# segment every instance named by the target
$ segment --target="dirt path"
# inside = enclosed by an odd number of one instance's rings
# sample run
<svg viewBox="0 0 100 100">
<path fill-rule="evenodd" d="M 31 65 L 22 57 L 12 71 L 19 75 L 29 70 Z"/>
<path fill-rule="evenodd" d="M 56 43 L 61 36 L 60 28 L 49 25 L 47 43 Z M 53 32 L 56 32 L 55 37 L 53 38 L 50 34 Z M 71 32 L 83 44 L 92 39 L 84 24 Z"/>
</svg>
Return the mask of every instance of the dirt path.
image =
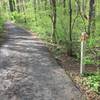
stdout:
<svg viewBox="0 0 100 100">
<path fill-rule="evenodd" d="M 82 99 L 82 95 L 79 91 L 73 84 L 70 79 L 65 73 L 63 69 L 61 69 L 59 65 L 56 62 L 50 55 L 47 48 L 43 45 L 43 43 L 34 37 L 28 32 L 22 29 L 17 27 L 10 23 L 8 23 L 7 22 L 6 27 L 8 38 L 7 42 L 0 48 L 0 100 L 84 100 Z"/>
</svg>

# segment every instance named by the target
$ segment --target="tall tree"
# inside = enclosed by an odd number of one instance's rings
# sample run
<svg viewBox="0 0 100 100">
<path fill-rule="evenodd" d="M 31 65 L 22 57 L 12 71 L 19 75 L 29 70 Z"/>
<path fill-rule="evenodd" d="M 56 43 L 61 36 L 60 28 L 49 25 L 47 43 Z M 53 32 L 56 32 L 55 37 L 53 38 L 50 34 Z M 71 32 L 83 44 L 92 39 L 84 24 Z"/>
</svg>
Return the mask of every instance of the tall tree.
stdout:
<svg viewBox="0 0 100 100">
<path fill-rule="evenodd" d="M 16 0 L 17 11 L 20 12 L 20 5 L 19 7 L 20 1 L 18 0 Z"/>
<path fill-rule="evenodd" d="M 70 56 L 72 56 L 72 0 L 69 0 L 69 41 L 68 54 Z"/>
<path fill-rule="evenodd" d="M 56 0 L 50 0 L 50 2 L 52 10 L 51 18 L 52 22 L 52 39 L 55 40 L 56 43 L 56 16 L 57 18 L 56 11 Z"/>
<path fill-rule="evenodd" d="M 66 5 L 66 0 L 63 0 L 63 6 L 65 9 Z"/>
<path fill-rule="evenodd" d="M 63 0 L 63 2 L 64 14 L 65 16 L 66 8 L 65 10 L 66 6 L 66 0 Z"/>
<path fill-rule="evenodd" d="M 95 31 L 95 0 L 90 0 L 89 3 L 89 17 L 88 30 L 88 35 L 90 35 L 90 33 L 94 33 Z"/>
<path fill-rule="evenodd" d="M 9 0 L 9 4 L 10 10 L 11 12 L 15 11 L 15 1 L 13 0 Z"/>
<path fill-rule="evenodd" d="M 25 12 L 26 8 L 26 3 L 28 3 L 24 1 L 26 0 L 22 0 L 22 6 L 24 15 L 24 19 L 25 23 L 27 22 L 26 15 L 26 10 Z"/>
</svg>

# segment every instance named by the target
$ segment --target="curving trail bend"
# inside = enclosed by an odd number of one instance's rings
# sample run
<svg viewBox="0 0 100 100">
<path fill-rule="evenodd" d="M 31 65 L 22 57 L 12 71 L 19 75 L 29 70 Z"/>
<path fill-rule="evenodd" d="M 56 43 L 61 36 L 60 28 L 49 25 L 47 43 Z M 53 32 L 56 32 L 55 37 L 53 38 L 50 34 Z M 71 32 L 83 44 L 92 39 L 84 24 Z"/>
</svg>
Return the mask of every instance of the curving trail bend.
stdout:
<svg viewBox="0 0 100 100">
<path fill-rule="evenodd" d="M 70 78 L 66 75 L 64 71 L 56 62 L 50 55 L 49 51 L 48 50 L 43 43 L 43 42 L 38 39 L 34 36 L 32 36 L 30 32 L 21 28 L 17 27 L 13 24 L 9 22 L 7 22 L 5 26 L 6 33 L 8 37 L 7 41 L 0 47 L 0 100 L 84 100 L 82 99 L 82 95 L 80 92 L 73 84 Z"/>
</svg>

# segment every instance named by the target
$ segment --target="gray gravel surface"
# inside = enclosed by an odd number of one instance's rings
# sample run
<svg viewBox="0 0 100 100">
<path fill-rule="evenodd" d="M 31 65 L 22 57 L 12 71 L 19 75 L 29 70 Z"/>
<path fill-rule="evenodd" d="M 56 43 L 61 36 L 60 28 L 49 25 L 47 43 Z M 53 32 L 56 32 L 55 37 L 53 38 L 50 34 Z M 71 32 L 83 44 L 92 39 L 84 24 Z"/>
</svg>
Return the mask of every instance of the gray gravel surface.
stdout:
<svg viewBox="0 0 100 100">
<path fill-rule="evenodd" d="M 60 67 L 52 57 L 49 52 L 45 45 L 44 46 L 43 42 L 37 39 L 36 36 L 32 36 L 31 33 L 21 28 L 15 26 L 14 24 L 7 22 L 5 26 L 6 33 L 8 37 L 7 41 L 1 46 L 0 51 L 0 100 L 85 100 L 81 98 L 83 97 L 79 90 L 74 86 L 71 80 L 61 67 Z"/>
</svg>

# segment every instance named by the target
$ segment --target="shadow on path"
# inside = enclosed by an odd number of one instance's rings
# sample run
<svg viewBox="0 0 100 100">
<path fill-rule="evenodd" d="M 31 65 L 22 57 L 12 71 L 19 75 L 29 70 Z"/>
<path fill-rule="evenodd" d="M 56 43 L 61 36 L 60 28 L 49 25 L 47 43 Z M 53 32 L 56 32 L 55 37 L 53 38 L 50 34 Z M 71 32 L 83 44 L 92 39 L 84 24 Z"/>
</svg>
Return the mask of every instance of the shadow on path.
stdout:
<svg viewBox="0 0 100 100">
<path fill-rule="evenodd" d="M 32 36 L 31 33 L 23 29 L 17 27 L 13 24 L 8 22 L 5 26 L 6 26 L 7 33 L 8 39 L 4 45 L 0 48 L 0 100 L 85 100 L 81 98 L 83 97 L 79 90 L 75 87 L 70 79 L 56 62 L 50 55 L 48 50 L 43 43 L 43 42 L 37 39 L 36 36 Z"/>
</svg>

